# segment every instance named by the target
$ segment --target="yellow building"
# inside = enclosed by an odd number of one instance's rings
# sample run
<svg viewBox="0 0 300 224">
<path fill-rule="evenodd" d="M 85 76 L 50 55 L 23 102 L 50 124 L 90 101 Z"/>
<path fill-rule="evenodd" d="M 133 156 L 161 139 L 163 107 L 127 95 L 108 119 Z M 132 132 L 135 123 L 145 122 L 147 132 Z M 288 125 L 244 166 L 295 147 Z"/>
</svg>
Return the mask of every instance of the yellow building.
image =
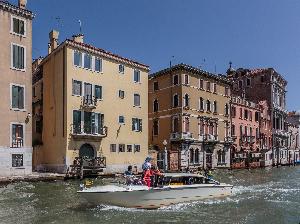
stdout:
<svg viewBox="0 0 300 224">
<path fill-rule="evenodd" d="M 33 107 L 34 165 L 37 170 L 64 172 L 79 158 L 90 158 L 103 167 L 105 173 L 122 172 L 130 165 L 139 169 L 148 153 L 148 79 L 149 67 L 145 65 L 84 43 L 82 35 L 73 36 L 73 40 L 67 39 L 58 46 L 58 31 L 52 31 L 49 35 L 50 40 L 48 56 L 43 59 L 35 61 L 33 77 L 34 89 Z"/>
<path fill-rule="evenodd" d="M 150 75 L 149 80 L 149 142 L 152 149 L 153 157 L 157 157 L 157 165 L 172 170 L 179 170 L 205 168 L 226 168 L 230 167 L 230 146 L 232 142 L 230 131 L 231 122 L 230 115 L 231 83 L 223 76 L 213 74 L 185 64 L 179 64 Z"/>
<path fill-rule="evenodd" d="M 0 74 L 1 74 L 0 89 L 1 100 L 0 109 L 0 176 L 25 175 L 32 173 L 32 140 L 31 99 L 31 87 L 32 71 L 31 67 L 32 61 L 32 25 L 33 13 L 26 8 L 26 0 L 18 0 L 18 6 L 13 5 L 6 1 L 0 1 Z"/>
</svg>

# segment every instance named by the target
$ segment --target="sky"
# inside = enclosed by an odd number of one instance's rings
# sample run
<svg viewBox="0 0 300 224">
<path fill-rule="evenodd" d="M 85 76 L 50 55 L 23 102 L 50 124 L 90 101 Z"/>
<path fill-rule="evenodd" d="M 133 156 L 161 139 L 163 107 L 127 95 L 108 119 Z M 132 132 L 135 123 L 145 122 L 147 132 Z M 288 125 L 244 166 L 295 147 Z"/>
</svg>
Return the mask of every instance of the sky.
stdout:
<svg viewBox="0 0 300 224">
<path fill-rule="evenodd" d="M 33 23 L 33 58 L 47 55 L 48 34 L 53 28 L 60 32 L 59 41 L 61 42 L 75 34 L 81 33 L 78 20 L 81 20 L 82 30 L 85 36 L 85 42 L 128 58 L 133 59 L 150 66 L 152 73 L 169 66 L 171 60 L 172 64 L 185 63 L 215 73 L 225 73 L 231 60 L 234 68 L 267 68 L 272 67 L 288 81 L 287 110 L 300 110 L 300 104 L 299 96 L 300 90 L 300 0 L 254 0 L 248 1 L 232 0 L 99 0 L 28 0 L 27 8 L 34 12 L 35 16 Z M 16 3 L 16 0 L 10 0 L 11 3 Z"/>
</svg>

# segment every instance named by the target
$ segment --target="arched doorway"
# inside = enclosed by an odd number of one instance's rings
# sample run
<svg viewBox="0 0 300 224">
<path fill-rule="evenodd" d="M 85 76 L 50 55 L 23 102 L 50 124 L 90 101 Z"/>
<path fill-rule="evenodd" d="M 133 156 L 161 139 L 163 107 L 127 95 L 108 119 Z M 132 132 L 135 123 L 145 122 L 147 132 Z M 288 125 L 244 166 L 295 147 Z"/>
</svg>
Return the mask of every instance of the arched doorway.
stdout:
<svg viewBox="0 0 300 224">
<path fill-rule="evenodd" d="M 79 152 L 79 157 L 86 158 L 95 158 L 95 151 L 93 147 L 89 144 L 85 143 L 87 144 L 84 144 L 80 147 Z"/>
</svg>

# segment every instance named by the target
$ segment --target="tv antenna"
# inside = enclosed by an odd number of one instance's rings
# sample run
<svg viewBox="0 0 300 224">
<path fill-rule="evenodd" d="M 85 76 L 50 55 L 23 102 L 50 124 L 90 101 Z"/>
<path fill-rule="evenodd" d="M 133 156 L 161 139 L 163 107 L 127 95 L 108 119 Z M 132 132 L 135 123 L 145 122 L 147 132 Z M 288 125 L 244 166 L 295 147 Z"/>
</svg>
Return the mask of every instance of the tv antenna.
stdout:
<svg viewBox="0 0 300 224">
<path fill-rule="evenodd" d="M 78 20 L 80 30 L 80 34 L 82 34 L 82 24 L 81 20 Z"/>
</svg>

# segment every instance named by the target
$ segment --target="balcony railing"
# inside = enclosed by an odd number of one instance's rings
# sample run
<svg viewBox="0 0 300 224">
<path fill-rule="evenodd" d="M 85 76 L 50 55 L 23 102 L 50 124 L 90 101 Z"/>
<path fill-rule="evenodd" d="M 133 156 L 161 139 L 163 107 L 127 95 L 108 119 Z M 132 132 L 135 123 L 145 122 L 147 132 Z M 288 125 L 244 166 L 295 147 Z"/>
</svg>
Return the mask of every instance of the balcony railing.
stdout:
<svg viewBox="0 0 300 224">
<path fill-rule="evenodd" d="M 107 127 L 99 127 L 95 125 L 85 124 L 84 125 L 78 124 L 73 124 L 72 127 L 72 134 L 74 138 L 90 138 L 88 137 L 95 138 L 99 138 L 106 137 L 107 135 Z"/>
<path fill-rule="evenodd" d="M 12 142 L 11 147 L 14 148 L 18 148 L 23 147 L 24 143 L 24 139 L 20 137 L 15 137 L 17 138 L 12 138 Z"/>
<path fill-rule="evenodd" d="M 229 143 L 234 143 L 236 139 L 236 137 L 234 136 L 228 136 L 224 138 L 224 142 Z"/>
<path fill-rule="evenodd" d="M 252 144 L 255 143 L 255 136 L 243 136 L 241 137 L 240 138 L 240 143 L 248 143 Z"/>
<path fill-rule="evenodd" d="M 170 138 L 171 141 L 188 140 L 192 140 L 193 138 L 193 134 L 189 132 L 177 132 L 175 133 L 171 133 Z"/>
<path fill-rule="evenodd" d="M 276 129 L 274 131 L 275 136 L 276 135 L 285 137 L 289 137 L 289 132 L 284 130 Z"/>
<path fill-rule="evenodd" d="M 82 102 L 82 107 L 84 108 L 91 109 L 95 109 L 97 105 L 97 98 L 94 97 L 90 95 L 85 95 L 84 97 L 83 95 Z"/>
</svg>

